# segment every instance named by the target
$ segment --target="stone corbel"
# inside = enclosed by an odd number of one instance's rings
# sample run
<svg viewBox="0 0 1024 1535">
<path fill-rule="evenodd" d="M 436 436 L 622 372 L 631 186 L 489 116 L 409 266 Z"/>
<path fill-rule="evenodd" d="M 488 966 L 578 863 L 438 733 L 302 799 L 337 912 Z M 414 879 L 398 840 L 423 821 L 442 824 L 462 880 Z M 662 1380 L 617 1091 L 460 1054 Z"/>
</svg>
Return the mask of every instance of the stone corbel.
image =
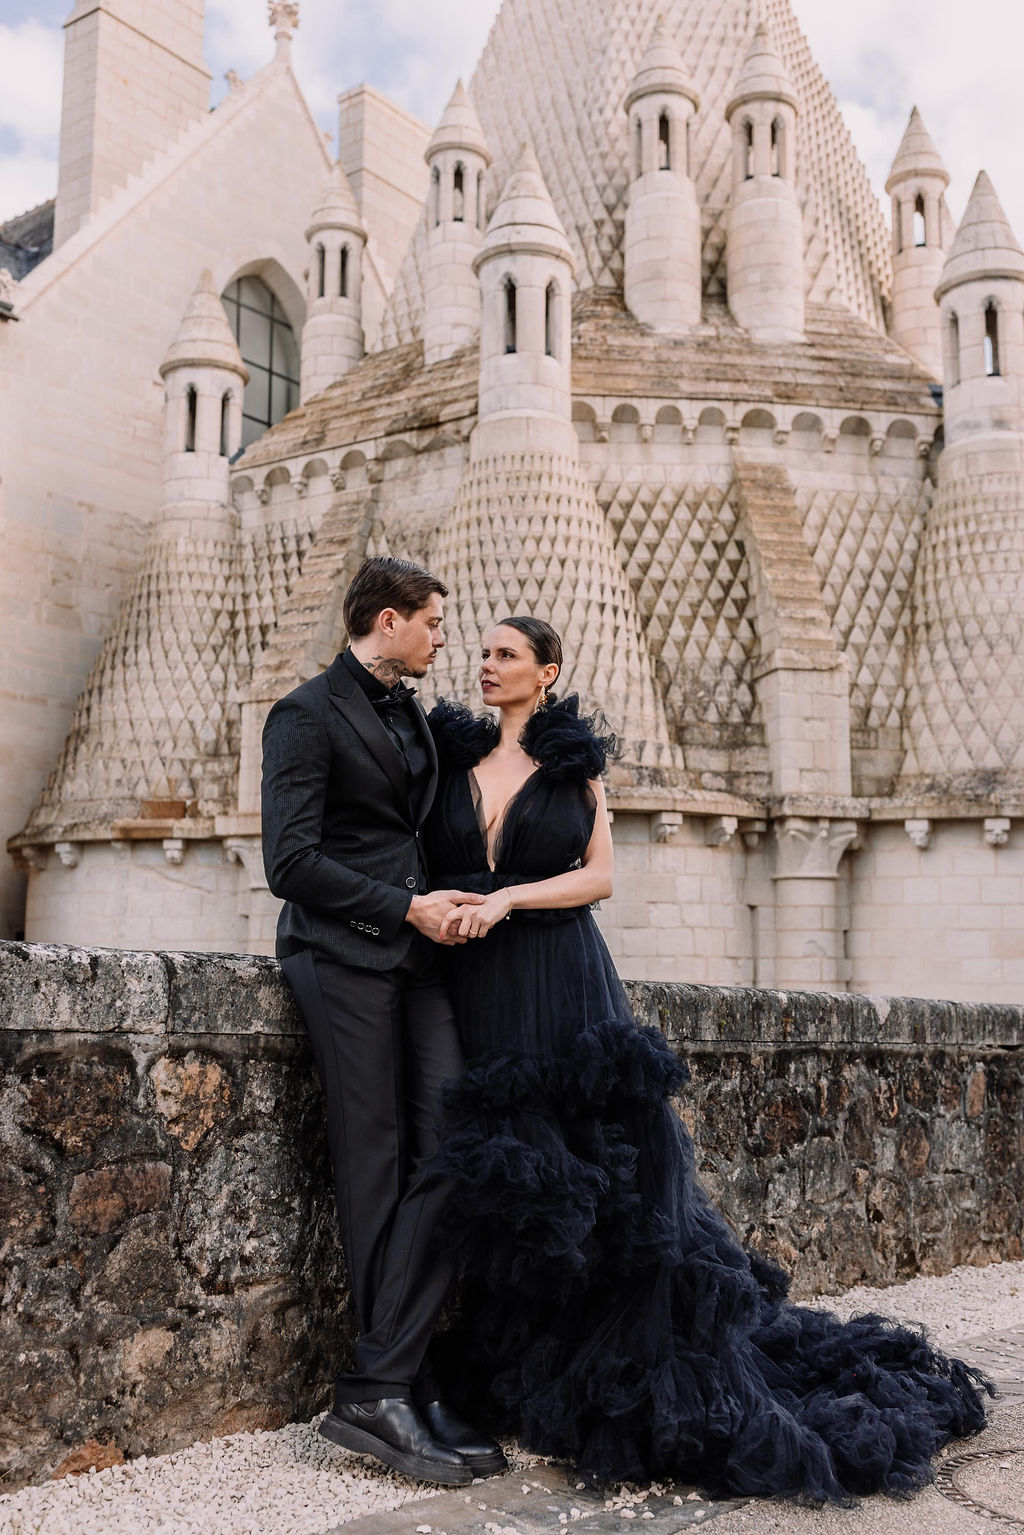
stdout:
<svg viewBox="0 0 1024 1535">
<path fill-rule="evenodd" d="M 59 860 L 63 867 L 73 869 L 78 866 L 81 854 L 81 843 L 65 841 L 55 843 L 55 851 Z"/>
<path fill-rule="evenodd" d="M 308 479 L 304 476 L 300 475 L 294 482 L 294 486 L 296 494 L 299 498 L 305 497 L 308 489 Z"/>
<path fill-rule="evenodd" d="M 223 844 L 224 853 L 229 863 L 237 863 L 245 869 L 250 889 L 267 888 L 262 852 L 262 843 L 259 837 L 236 837 L 225 837 Z"/>
<path fill-rule="evenodd" d="M 724 430 L 725 442 L 731 446 L 735 446 L 739 441 L 741 427 L 739 422 L 735 421 L 730 421 L 725 424 Z"/>
<path fill-rule="evenodd" d="M 696 433 L 700 422 L 693 418 L 683 421 L 683 440 L 686 445 L 692 445 L 695 440 Z"/>
<path fill-rule="evenodd" d="M 930 455 L 934 439 L 924 436 L 917 439 L 916 446 L 916 456 L 922 459 L 927 459 Z"/>
<path fill-rule="evenodd" d="M 265 506 L 270 503 L 271 495 L 271 488 L 265 483 L 258 488 L 256 493 L 259 503 Z"/>
<path fill-rule="evenodd" d="M 610 422 L 609 418 L 598 418 L 595 422 L 595 440 L 602 443 L 607 443 L 610 438 Z"/>
<path fill-rule="evenodd" d="M 871 456 L 879 456 L 885 447 L 886 439 L 885 435 L 875 434 L 871 436 L 869 443 L 869 452 Z"/>
<path fill-rule="evenodd" d="M 186 845 L 183 838 L 166 838 L 161 842 L 167 863 L 174 866 L 180 866 L 183 862 Z"/>
<path fill-rule="evenodd" d="M 705 844 L 712 847 L 723 846 L 728 846 L 732 841 L 738 830 L 739 822 L 737 816 L 723 815 L 708 819 L 705 824 Z"/>
<path fill-rule="evenodd" d="M 347 479 L 346 471 L 339 467 L 331 471 L 329 478 L 333 489 L 337 492 L 345 491 Z"/>
<path fill-rule="evenodd" d="M 838 431 L 830 429 L 822 431 L 822 448 L 825 453 L 830 453 L 834 452 L 838 439 Z"/>
<path fill-rule="evenodd" d="M 912 818 L 904 820 L 904 831 L 913 845 L 921 850 L 925 850 L 929 847 L 932 831 L 932 824 L 930 820 L 925 818 Z"/>
<path fill-rule="evenodd" d="M 665 843 L 669 841 L 673 834 L 679 831 L 683 824 L 683 817 L 681 813 L 672 811 L 658 813 L 652 816 L 650 826 L 650 834 L 651 840 L 660 843 Z"/>
<path fill-rule="evenodd" d="M 128 839 L 122 838 L 112 838 L 110 842 L 111 849 L 117 858 L 124 859 L 129 859 L 131 852 L 131 843 Z"/>
<path fill-rule="evenodd" d="M 790 434 L 790 426 L 782 424 L 778 424 L 773 431 L 773 441 L 776 446 L 783 446 L 788 442 Z"/>
<path fill-rule="evenodd" d="M 1008 842 L 1011 824 L 1010 818 L 1004 817 L 989 817 L 984 819 L 983 828 L 984 841 L 987 846 L 998 847 L 1004 846 Z"/>
<path fill-rule="evenodd" d="M 835 820 L 824 817 L 814 819 L 787 815 L 775 823 L 776 864 L 773 878 L 831 879 L 837 875 L 841 858 L 858 837 L 858 826 L 854 820 Z"/>
<path fill-rule="evenodd" d="M 21 847 L 16 850 L 14 855 L 16 863 L 25 869 L 35 872 L 42 872 L 45 868 L 48 861 L 49 849 L 45 844 L 29 844 Z"/>
<path fill-rule="evenodd" d="M 368 484 L 375 485 L 382 482 L 384 475 L 384 465 L 381 460 L 376 458 L 367 461 L 366 466 L 367 478 Z"/>
<path fill-rule="evenodd" d="M 653 424 L 649 422 L 641 422 L 639 428 L 639 440 L 644 443 L 648 443 L 652 440 L 654 429 Z"/>
<path fill-rule="evenodd" d="M 762 819 L 740 819 L 738 827 L 739 833 L 746 847 L 752 851 L 758 848 L 767 832 L 767 821 Z"/>
</svg>

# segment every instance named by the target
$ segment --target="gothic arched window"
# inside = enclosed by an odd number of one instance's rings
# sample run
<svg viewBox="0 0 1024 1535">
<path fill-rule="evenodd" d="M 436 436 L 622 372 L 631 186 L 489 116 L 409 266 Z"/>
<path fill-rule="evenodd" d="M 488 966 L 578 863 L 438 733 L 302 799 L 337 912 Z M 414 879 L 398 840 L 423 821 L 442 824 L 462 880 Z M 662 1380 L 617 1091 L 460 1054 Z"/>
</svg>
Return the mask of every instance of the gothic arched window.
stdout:
<svg viewBox="0 0 1024 1535">
<path fill-rule="evenodd" d="M 464 184 L 465 176 L 462 162 L 456 164 L 453 177 L 453 221 L 464 221 L 465 188 Z"/>
<path fill-rule="evenodd" d="M 250 376 L 243 395 L 242 446 L 247 446 L 298 404 L 299 356 L 294 333 L 278 300 L 265 283 L 257 276 L 245 276 L 230 284 L 222 295 L 224 306 Z"/>
<path fill-rule="evenodd" d="M 325 297 L 326 253 L 322 243 L 317 245 L 316 250 L 317 272 L 317 297 L 321 298 Z"/>
<path fill-rule="evenodd" d="M 341 247 L 339 269 L 339 296 L 346 299 L 349 295 L 348 286 L 349 249 L 347 244 Z"/>
<path fill-rule="evenodd" d="M 435 165 L 431 175 L 431 219 L 435 228 L 440 222 L 440 169 Z"/>
<path fill-rule="evenodd" d="M 558 314 L 559 296 L 557 283 L 553 279 L 547 286 L 545 293 L 545 352 L 547 356 L 557 357 Z"/>
<path fill-rule="evenodd" d="M 913 220 L 914 246 L 923 248 L 927 242 L 926 234 L 925 203 L 922 193 L 918 193 L 914 201 Z"/>
<path fill-rule="evenodd" d="M 782 177 L 784 173 L 784 125 L 781 117 L 776 117 L 771 124 L 770 149 L 771 173 L 773 177 Z"/>
<path fill-rule="evenodd" d="M 504 353 L 515 353 L 517 348 L 516 284 L 513 277 L 509 276 L 504 279 L 503 287 L 504 295 Z"/>
<path fill-rule="evenodd" d="M 999 335 L 998 309 L 993 299 L 988 299 L 984 309 L 985 326 L 984 349 L 984 364 L 986 377 L 1000 376 Z"/>
<path fill-rule="evenodd" d="M 745 119 L 742 125 L 741 151 L 742 155 L 742 175 L 744 180 L 752 179 L 754 174 L 754 127 L 752 121 Z"/>
<path fill-rule="evenodd" d="M 670 138 L 671 130 L 670 119 L 666 110 L 659 115 L 658 136 L 658 170 L 671 170 L 671 145 Z"/>
<path fill-rule="evenodd" d="M 196 386 L 190 385 L 186 393 L 186 408 L 185 441 L 184 448 L 185 452 L 196 452 L 197 412 L 198 399 Z"/>
</svg>

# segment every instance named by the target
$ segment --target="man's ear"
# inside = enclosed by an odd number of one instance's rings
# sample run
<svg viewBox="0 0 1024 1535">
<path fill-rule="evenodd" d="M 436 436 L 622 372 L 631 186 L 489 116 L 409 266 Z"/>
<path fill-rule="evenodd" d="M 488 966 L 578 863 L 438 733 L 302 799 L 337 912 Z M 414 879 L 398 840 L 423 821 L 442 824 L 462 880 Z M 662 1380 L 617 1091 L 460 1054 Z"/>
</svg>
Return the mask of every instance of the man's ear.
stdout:
<svg viewBox="0 0 1024 1535">
<path fill-rule="evenodd" d="M 395 627 L 395 622 L 398 616 L 397 610 L 393 608 L 386 608 L 379 613 L 377 621 L 384 634 L 393 635 Z"/>
</svg>

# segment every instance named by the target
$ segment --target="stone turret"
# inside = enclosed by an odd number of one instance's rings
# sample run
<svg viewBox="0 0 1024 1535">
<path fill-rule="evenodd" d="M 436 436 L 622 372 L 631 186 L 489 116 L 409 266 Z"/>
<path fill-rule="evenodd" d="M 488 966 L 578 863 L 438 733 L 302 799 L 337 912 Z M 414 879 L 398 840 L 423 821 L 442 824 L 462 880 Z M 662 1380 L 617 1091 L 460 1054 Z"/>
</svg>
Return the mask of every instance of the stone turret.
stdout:
<svg viewBox="0 0 1024 1535">
<path fill-rule="evenodd" d="M 692 120 L 700 101 L 680 52 L 663 19 L 659 18 L 623 105 L 629 118 L 631 181 L 625 227 L 624 301 L 638 320 L 658 330 L 679 333 L 700 322 L 701 314 L 701 220 L 692 174 L 690 141 Z"/>
<path fill-rule="evenodd" d="M 429 365 L 442 360 L 476 339 L 480 324 L 480 289 L 472 265 L 480 247 L 484 226 L 484 174 L 492 159 L 473 104 L 460 79 L 424 154 L 431 174 L 428 208 L 427 250 L 425 267 L 423 333 L 425 362 Z"/>
<path fill-rule="evenodd" d="M 307 318 L 302 331 L 300 394 L 302 403 L 344 375 L 365 353 L 361 311 L 362 259 L 367 235 L 344 171 L 338 161 L 305 233 L 309 254 L 307 281 Z"/>
<path fill-rule="evenodd" d="M 233 521 L 229 493 L 229 461 L 241 445 L 243 389 L 249 377 L 209 270 L 203 270 L 178 332 L 159 369 L 165 384 L 163 509 L 159 525 L 161 537 L 176 533 L 216 536 Z"/>
<path fill-rule="evenodd" d="M 727 286 L 729 307 L 738 323 L 758 342 L 803 339 L 805 282 L 803 229 L 795 178 L 798 103 L 795 92 L 763 23 L 758 28 L 725 113 L 733 136 L 733 190 L 727 225 Z"/>
<path fill-rule="evenodd" d="M 943 195 L 950 177 L 915 106 L 886 182 L 892 209 L 893 250 L 892 335 L 934 375 L 942 376 L 942 350 L 939 315 L 934 294 L 942 272 L 951 222 Z"/>
<path fill-rule="evenodd" d="M 575 452 L 575 436 L 571 421 L 571 294 L 576 261 L 530 143 L 522 146 L 473 264 L 480 281 L 481 306 L 479 413 L 473 440 L 473 453 L 529 447 Z"/>
</svg>

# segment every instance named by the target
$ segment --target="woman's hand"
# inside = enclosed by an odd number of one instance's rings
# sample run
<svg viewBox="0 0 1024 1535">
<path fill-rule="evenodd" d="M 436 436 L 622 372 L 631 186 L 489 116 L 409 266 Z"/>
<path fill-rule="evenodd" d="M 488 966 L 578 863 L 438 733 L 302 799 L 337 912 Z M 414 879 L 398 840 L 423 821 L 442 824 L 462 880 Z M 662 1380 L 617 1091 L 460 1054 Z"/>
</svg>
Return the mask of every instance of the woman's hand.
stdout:
<svg viewBox="0 0 1024 1535">
<path fill-rule="evenodd" d="M 441 942 L 458 938 L 465 939 L 485 936 L 491 928 L 508 916 L 512 908 L 512 899 L 507 887 L 487 894 L 482 904 L 454 907 L 441 924 L 439 937 Z"/>
</svg>

